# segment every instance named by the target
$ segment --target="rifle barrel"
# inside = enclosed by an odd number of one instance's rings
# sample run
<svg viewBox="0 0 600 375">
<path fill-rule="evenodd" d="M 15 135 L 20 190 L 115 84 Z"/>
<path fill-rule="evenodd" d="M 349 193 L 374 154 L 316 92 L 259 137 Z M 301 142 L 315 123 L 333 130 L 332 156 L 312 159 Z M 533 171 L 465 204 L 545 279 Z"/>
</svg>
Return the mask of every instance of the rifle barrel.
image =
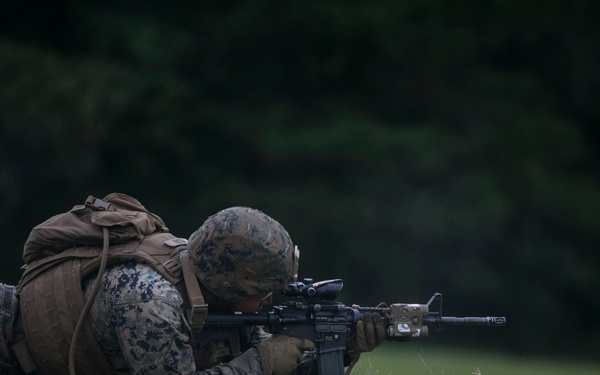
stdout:
<svg viewBox="0 0 600 375">
<path fill-rule="evenodd" d="M 463 325 L 486 326 L 506 326 L 506 317 L 496 317 L 488 316 L 486 317 L 427 317 L 422 319 L 425 324 L 448 325 Z"/>
</svg>

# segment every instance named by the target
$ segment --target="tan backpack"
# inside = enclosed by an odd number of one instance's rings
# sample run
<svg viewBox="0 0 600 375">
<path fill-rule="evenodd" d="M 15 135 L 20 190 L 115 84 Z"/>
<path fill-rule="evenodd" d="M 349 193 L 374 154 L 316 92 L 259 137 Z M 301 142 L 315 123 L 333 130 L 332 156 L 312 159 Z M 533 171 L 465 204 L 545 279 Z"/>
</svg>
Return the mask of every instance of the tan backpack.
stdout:
<svg viewBox="0 0 600 375">
<path fill-rule="evenodd" d="M 125 194 L 113 193 L 100 200 L 90 195 L 83 205 L 78 205 L 68 212 L 54 216 L 33 229 L 24 246 L 24 272 L 17 288 L 20 299 L 21 318 L 26 341 L 15 348 L 15 353 L 25 371 L 30 372 L 36 369 L 45 375 L 72 374 L 111 374 L 115 373 L 98 344 L 87 321 L 87 313 L 97 293 L 100 279 L 107 265 L 130 261 L 142 262 L 151 266 L 182 292 L 193 328 L 201 330 L 206 312 L 206 307 L 196 278 L 186 262 L 181 265 L 178 260 L 180 248 L 188 242 L 172 235 L 161 218 L 147 210 L 139 201 Z M 97 270 L 98 276 L 92 288 L 92 295 L 84 302 L 81 280 Z"/>
</svg>

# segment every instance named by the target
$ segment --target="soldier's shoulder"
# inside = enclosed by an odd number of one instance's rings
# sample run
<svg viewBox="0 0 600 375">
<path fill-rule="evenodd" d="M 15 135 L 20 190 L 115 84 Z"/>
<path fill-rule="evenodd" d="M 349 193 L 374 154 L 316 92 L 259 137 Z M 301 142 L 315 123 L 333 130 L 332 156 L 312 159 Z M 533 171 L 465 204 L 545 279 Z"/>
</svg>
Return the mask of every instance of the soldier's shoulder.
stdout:
<svg viewBox="0 0 600 375">
<path fill-rule="evenodd" d="M 160 273 L 150 266 L 142 263 L 134 262 L 129 262 L 110 266 L 105 272 L 102 277 L 101 287 L 104 294 L 110 298 L 114 304 L 133 303 L 148 301 L 154 299 L 158 299 L 170 301 L 176 305 L 182 304 L 183 300 L 180 294 L 174 285 L 163 277 Z"/>
</svg>

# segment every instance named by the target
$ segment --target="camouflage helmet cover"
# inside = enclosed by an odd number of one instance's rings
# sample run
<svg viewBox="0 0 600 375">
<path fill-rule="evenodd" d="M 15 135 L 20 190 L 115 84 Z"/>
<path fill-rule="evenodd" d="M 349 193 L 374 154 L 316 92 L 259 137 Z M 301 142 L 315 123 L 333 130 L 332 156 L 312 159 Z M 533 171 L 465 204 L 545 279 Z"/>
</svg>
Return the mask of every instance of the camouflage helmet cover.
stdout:
<svg viewBox="0 0 600 375">
<path fill-rule="evenodd" d="M 189 257 L 192 268 L 202 284 L 219 298 L 234 303 L 249 296 L 269 293 L 283 288 L 292 278 L 296 254 L 291 238 L 283 226 L 261 211 L 246 207 L 231 207 L 209 217 L 196 232 L 190 236 L 188 244 Z"/>
</svg>

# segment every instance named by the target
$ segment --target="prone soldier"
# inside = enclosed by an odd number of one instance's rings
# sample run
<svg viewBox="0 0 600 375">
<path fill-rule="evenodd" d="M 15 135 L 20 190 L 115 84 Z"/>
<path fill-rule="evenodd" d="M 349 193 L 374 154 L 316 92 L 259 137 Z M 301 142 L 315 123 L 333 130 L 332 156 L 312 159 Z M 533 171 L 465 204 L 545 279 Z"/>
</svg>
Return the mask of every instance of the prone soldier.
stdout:
<svg viewBox="0 0 600 375">
<path fill-rule="evenodd" d="M 72 312 L 70 321 L 63 323 L 65 314 L 39 310 L 41 288 L 31 281 L 48 274 L 44 285 L 66 277 L 65 270 L 57 278 L 59 266 L 54 263 L 38 272 L 28 272 L 27 268 L 18 288 L 20 293 L 25 339 L 20 346 L 26 348 L 27 355 L 16 356 L 24 368 L 44 374 L 90 374 L 111 373 L 152 374 L 289 374 L 302 372 L 301 363 L 306 353 L 314 349 L 315 343 L 308 339 L 268 333 L 258 326 L 240 328 L 235 334 L 194 346 L 193 337 L 201 332 L 207 313 L 232 311 L 255 314 L 262 306 L 272 303 L 272 293 L 281 290 L 296 278 L 299 254 L 288 233 L 282 225 L 261 211 L 246 207 L 232 207 L 212 215 L 185 242 L 172 237 L 160 242 L 173 246 L 173 256 L 181 272 L 171 277 L 151 261 L 139 261 L 147 255 L 126 257 L 128 244 L 106 244 L 100 254 L 107 253 L 108 265 L 83 275 L 81 286 L 86 307 L 80 315 L 86 317 L 82 324 Z M 374 350 L 386 337 L 383 321 L 377 315 L 356 322 L 356 334 L 346 346 L 353 349 L 345 352 L 345 360 L 348 364 L 362 352 Z M 64 366 L 64 352 L 56 353 L 45 337 L 62 329 L 67 333 L 60 333 L 70 342 L 69 367 Z M 55 306 L 59 312 L 63 301 L 57 288 L 54 296 L 43 296 L 45 306 Z M 98 362 L 93 347 L 100 347 L 105 367 L 85 364 Z M 36 258 L 31 264 L 39 265 L 42 260 Z M 142 247 L 138 240 L 135 253 Z M 110 195 L 100 202 L 110 202 Z M 93 340 L 84 332 L 93 333 Z M 79 324 L 84 325 L 80 335 Z"/>
</svg>

